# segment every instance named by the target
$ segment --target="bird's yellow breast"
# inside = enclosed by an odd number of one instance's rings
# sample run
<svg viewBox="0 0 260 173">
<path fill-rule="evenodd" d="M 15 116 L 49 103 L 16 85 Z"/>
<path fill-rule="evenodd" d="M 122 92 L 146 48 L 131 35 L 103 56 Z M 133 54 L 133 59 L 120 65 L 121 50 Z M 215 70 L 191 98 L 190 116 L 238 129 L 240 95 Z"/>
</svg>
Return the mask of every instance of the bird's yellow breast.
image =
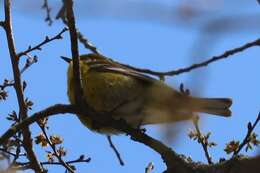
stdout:
<svg viewBox="0 0 260 173">
<path fill-rule="evenodd" d="M 81 73 L 81 79 L 83 91 L 83 97 L 88 105 L 98 112 L 108 113 L 112 113 L 115 118 L 121 118 L 121 116 L 133 116 L 136 110 L 138 110 L 141 105 L 142 99 L 141 95 L 143 94 L 145 90 L 143 85 L 136 79 L 128 76 L 117 73 L 107 72 L 102 72 L 91 70 L 90 71 L 86 63 L 80 63 Z M 68 96 L 71 103 L 75 103 L 75 99 L 73 77 L 73 66 L 71 62 L 68 69 Z M 91 120 L 86 116 L 78 115 L 79 118 L 84 125 L 93 130 Z M 105 128 L 100 130 L 102 131 L 112 133 L 116 132 L 110 128 Z"/>
</svg>

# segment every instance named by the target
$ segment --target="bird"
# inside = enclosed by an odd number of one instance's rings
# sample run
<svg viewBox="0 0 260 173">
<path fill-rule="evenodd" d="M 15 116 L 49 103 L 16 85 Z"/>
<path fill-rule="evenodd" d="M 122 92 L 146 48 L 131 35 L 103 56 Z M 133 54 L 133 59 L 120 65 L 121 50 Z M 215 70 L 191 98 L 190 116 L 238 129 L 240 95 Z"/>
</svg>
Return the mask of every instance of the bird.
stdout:
<svg viewBox="0 0 260 173">
<path fill-rule="evenodd" d="M 231 116 L 230 106 L 232 105 L 232 100 L 229 98 L 207 98 L 193 97 L 177 90 L 167 84 L 163 81 L 125 65 L 99 54 L 84 54 L 80 56 L 80 64 L 81 82 L 83 93 L 83 100 L 93 109 L 97 112 L 104 113 L 109 113 L 115 119 L 123 119 L 134 128 L 150 124 L 158 124 L 171 123 L 191 119 L 196 113 L 204 113 L 227 117 Z M 91 130 L 104 134 L 120 134 L 121 132 L 111 127 L 102 127 L 96 128 L 93 121 L 88 116 L 79 114 L 78 117 L 83 124 Z M 70 103 L 75 104 L 74 82 L 73 69 L 73 62 L 70 58 L 62 57 L 62 59 L 69 63 L 67 74 L 67 92 Z"/>
</svg>

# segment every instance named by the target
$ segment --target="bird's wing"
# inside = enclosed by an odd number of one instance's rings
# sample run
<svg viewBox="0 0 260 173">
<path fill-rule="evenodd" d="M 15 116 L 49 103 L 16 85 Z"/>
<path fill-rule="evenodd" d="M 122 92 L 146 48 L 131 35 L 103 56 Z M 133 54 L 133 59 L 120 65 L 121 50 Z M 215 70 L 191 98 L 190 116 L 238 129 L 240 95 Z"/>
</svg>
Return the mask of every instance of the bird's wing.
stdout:
<svg viewBox="0 0 260 173">
<path fill-rule="evenodd" d="M 83 83 L 85 91 L 85 94 L 87 94 L 87 98 L 91 98 L 92 100 L 96 100 L 94 105 L 90 105 L 99 111 L 112 111 L 119 116 L 129 114 L 136 114 L 142 104 L 144 99 L 140 96 L 145 93 L 146 87 L 152 84 L 155 79 L 151 77 L 130 69 L 125 68 L 120 64 L 108 59 L 91 59 L 84 62 L 89 68 L 86 73 L 82 74 L 87 76 L 83 79 Z M 94 94 L 87 91 L 91 91 L 94 90 L 98 90 Z M 105 73 L 113 73 L 119 75 L 108 75 Z M 125 76 L 120 78 L 120 75 Z M 94 82 L 87 82 L 89 81 L 96 81 Z M 126 109 L 128 113 L 125 112 Z"/>
<path fill-rule="evenodd" d="M 95 70 L 93 71 L 109 72 L 118 73 L 124 75 L 130 76 L 143 81 L 148 82 L 152 82 L 156 79 L 144 74 L 132 69 L 122 65 L 116 62 L 109 59 L 103 61 L 99 61 L 89 62 L 88 65 L 90 69 L 89 69 L 90 71 Z"/>
</svg>

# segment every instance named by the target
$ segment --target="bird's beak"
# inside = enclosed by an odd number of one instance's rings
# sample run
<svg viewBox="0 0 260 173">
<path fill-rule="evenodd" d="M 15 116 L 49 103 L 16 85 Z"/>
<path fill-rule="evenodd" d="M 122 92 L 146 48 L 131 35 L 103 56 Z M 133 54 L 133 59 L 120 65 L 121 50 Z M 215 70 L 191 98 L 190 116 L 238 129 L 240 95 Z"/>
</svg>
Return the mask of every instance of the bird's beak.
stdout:
<svg viewBox="0 0 260 173">
<path fill-rule="evenodd" d="M 68 63 L 69 63 L 73 60 L 67 57 L 61 56 L 62 59 Z"/>
</svg>

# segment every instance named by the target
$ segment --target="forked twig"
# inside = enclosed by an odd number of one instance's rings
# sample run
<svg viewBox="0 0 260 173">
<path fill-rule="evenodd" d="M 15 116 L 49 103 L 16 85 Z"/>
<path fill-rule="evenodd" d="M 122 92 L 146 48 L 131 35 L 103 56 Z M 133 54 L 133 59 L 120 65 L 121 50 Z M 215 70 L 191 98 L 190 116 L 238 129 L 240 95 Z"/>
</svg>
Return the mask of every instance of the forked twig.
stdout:
<svg viewBox="0 0 260 173">
<path fill-rule="evenodd" d="M 201 134 L 198 123 L 199 117 L 196 115 L 193 119 L 193 123 L 195 127 L 197 134 L 197 139 L 199 143 L 201 143 L 203 149 L 207 160 L 209 164 L 213 164 L 212 159 L 208 151 L 208 137 L 205 136 Z"/>
<path fill-rule="evenodd" d="M 253 122 L 253 126 L 250 121 L 248 124 L 247 129 L 247 133 L 244 139 L 243 140 L 243 141 L 239 146 L 237 150 L 233 152 L 232 158 L 233 158 L 239 154 L 239 153 L 246 144 L 248 144 L 250 136 L 252 133 L 254 129 L 260 120 L 260 112 L 259 112 L 257 117 L 254 123 Z"/>
</svg>

